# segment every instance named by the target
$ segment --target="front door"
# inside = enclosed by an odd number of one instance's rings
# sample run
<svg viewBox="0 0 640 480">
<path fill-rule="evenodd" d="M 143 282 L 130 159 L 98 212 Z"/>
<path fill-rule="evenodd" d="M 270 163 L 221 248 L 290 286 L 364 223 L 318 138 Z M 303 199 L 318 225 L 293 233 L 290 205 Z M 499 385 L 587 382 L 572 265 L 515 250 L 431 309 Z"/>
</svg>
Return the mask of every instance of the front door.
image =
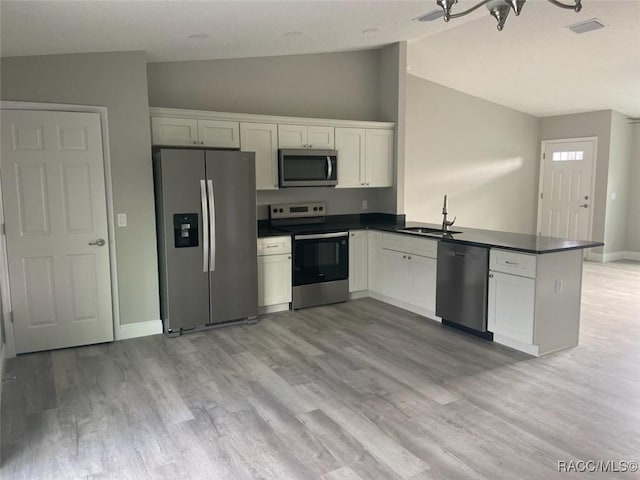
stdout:
<svg viewBox="0 0 640 480">
<path fill-rule="evenodd" d="M 541 175 L 538 210 L 538 231 L 541 235 L 579 240 L 590 240 L 593 198 L 593 180 L 595 149 L 595 139 L 578 139 L 569 141 L 545 141 L 542 145 Z"/>
<path fill-rule="evenodd" d="M 113 341 L 113 328 L 105 187 L 100 116 L 96 113 L 2 110 L 1 136 L 2 140 L 1 174 L 16 352 L 21 353 Z"/>
</svg>

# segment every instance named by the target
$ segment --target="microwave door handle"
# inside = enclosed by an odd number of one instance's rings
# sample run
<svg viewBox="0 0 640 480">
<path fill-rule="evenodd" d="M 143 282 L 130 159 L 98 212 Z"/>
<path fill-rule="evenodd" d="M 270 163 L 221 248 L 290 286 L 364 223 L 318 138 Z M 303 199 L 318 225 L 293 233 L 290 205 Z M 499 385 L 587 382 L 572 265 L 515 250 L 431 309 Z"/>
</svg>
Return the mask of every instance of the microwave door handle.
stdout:
<svg viewBox="0 0 640 480">
<path fill-rule="evenodd" d="M 331 156 L 326 156 L 327 166 L 327 180 L 330 180 L 332 175 L 332 163 L 330 157 Z"/>
</svg>

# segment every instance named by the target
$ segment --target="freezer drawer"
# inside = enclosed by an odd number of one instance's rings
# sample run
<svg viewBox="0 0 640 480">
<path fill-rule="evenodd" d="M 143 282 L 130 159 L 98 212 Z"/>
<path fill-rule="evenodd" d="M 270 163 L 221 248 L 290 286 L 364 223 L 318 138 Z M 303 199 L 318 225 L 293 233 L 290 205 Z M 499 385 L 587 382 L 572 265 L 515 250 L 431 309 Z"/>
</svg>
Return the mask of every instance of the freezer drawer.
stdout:
<svg viewBox="0 0 640 480">
<path fill-rule="evenodd" d="M 459 325 L 481 332 L 487 332 L 488 267 L 489 263 L 489 248 L 441 242 L 438 248 L 437 266 L 436 315 L 451 323 Z"/>
</svg>

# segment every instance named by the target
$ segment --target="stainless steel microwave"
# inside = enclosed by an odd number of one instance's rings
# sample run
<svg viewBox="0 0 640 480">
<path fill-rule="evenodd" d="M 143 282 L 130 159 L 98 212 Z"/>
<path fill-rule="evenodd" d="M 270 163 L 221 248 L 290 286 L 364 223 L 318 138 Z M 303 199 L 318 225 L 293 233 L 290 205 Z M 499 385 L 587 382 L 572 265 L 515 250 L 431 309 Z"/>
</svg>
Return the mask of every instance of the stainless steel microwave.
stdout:
<svg viewBox="0 0 640 480">
<path fill-rule="evenodd" d="M 290 149 L 279 149 L 279 187 L 286 187 L 337 186 L 337 162 L 338 152 L 334 150 Z"/>
</svg>

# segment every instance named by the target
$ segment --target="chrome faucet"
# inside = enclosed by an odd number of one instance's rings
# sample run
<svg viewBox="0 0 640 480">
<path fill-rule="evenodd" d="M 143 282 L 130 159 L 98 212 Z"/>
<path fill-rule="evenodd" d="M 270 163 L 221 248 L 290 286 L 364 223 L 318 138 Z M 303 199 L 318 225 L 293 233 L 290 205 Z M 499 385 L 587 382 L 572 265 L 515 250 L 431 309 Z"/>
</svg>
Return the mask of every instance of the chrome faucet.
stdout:
<svg viewBox="0 0 640 480">
<path fill-rule="evenodd" d="M 457 217 L 453 217 L 455 218 L 451 221 L 448 221 L 447 218 L 447 195 L 444 195 L 444 201 L 442 213 L 443 215 L 442 227 L 442 231 L 445 233 L 449 231 L 449 227 L 453 225 L 454 224 Z"/>
</svg>

